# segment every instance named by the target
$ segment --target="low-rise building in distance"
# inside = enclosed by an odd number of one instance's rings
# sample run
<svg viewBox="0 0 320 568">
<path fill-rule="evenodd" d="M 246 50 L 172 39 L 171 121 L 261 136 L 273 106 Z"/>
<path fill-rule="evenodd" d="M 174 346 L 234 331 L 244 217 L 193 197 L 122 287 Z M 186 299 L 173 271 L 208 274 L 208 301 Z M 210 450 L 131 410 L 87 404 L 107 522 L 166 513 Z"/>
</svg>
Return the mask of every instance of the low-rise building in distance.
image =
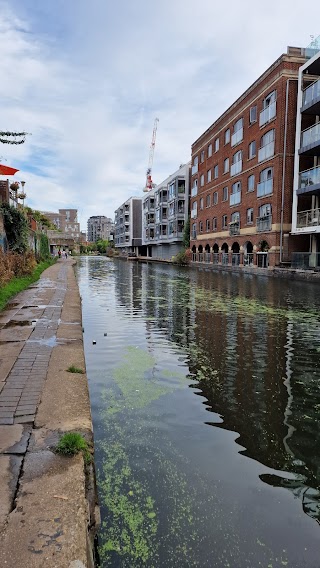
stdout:
<svg viewBox="0 0 320 568">
<path fill-rule="evenodd" d="M 141 252 L 142 238 L 142 198 L 136 197 L 131 197 L 118 208 L 115 212 L 115 237 L 114 241 L 116 249 L 125 254 L 134 253 L 137 255 Z"/>
</svg>

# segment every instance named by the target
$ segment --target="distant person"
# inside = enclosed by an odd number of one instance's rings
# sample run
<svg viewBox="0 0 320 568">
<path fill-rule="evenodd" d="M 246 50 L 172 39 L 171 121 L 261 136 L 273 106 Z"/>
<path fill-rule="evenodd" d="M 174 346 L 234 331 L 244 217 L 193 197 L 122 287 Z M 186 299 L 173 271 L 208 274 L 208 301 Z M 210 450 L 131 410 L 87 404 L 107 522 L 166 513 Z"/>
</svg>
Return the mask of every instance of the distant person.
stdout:
<svg viewBox="0 0 320 568">
<path fill-rule="evenodd" d="M 61 258 L 61 251 L 59 248 L 58 253 L 58 257 Z"/>
<path fill-rule="evenodd" d="M 65 252 L 65 256 L 66 260 L 68 258 L 68 254 L 66 250 Z"/>
</svg>

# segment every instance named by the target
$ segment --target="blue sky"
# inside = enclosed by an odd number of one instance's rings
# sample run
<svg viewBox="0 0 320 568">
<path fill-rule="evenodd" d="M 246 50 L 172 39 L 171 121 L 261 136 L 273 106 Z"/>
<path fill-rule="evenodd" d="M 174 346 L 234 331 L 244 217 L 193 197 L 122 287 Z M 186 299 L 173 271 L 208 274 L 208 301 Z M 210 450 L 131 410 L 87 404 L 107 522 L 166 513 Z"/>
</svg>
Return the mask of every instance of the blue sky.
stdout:
<svg viewBox="0 0 320 568">
<path fill-rule="evenodd" d="M 153 173 L 154 182 L 159 183 L 190 159 L 191 143 L 290 45 L 307 46 L 311 34 L 316 36 L 320 33 L 307 18 L 302 25 L 300 5 L 289 0 L 270 0 L 267 4 L 249 0 L 216 4 L 211 0 L 164 0 L 160 2 L 116 0 L 0 0 L 0 86 L 1 130 L 25 130 L 33 134 L 20 146 L 0 145 L 2 162 L 20 169 L 14 178 L 26 180 L 27 204 L 36 209 L 51 210 L 69 207 L 78 208 L 81 228 L 85 230 L 88 217 L 97 213 L 113 217 L 115 209 L 131 195 L 142 195 L 154 119 L 159 118 Z M 313 14 L 312 21 L 319 22 L 320 8 L 318 0 L 308 0 L 308 13 Z"/>
</svg>

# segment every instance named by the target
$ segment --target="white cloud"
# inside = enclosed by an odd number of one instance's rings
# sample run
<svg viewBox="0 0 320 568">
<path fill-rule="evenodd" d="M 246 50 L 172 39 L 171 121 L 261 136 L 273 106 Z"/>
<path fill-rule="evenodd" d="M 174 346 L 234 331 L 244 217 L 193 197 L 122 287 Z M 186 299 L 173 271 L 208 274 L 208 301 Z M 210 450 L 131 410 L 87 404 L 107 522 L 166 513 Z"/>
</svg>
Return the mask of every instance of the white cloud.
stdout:
<svg viewBox="0 0 320 568">
<path fill-rule="evenodd" d="M 112 216 L 115 209 L 132 194 L 142 195 L 154 117 L 160 117 L 154 164 L 154 180 L 159 182 L 190 158 L 191 143 L 290 45 L 303 45 L 309 42 L 309 36 L 301 24 L 299 11 L 287 0 L 281 3 L 271 0 L 267 7 L 250 0 L 240 3 L 233 0 L 226 5 L 203 0 L 197 3 L 183 0 L 163 0 L 157 3 L 138 0 L 134 3 L 123 0 L 113 3 L 95 0 L 94 6 L 85 0 L 75 2 L 34 3 L 17 0 L 9 2 L 0 0 L 0 74 L 1 129 L 24 130 L 33 133 L 22 146 L 1 146 L 0 153 L 10 165 L 21 167 L 17 177 L 26 179 L 27 203 L 36 208 L 50 210 L 69 206 L 78 208 L 82 229 L 90 215 L 101 213 Z M 310 0 L 308 7 L 315 15 L 319 13 L 318 2 Z"/>
</svg>

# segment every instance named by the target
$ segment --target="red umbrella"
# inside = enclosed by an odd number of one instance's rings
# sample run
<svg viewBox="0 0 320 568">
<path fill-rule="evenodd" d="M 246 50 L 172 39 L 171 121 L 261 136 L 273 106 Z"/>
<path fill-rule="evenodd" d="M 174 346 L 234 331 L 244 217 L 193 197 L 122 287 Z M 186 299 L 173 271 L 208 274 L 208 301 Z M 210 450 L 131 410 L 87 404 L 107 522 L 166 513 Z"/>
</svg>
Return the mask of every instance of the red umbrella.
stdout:
<svg viewBox="0 0 320 568">
<path fill-rule="evenodd" d="M 0 164 L 0 175 L 9 175 L 7 176 L 13 175 L 18 171 L 20 170 L 13 168 L 12 168 L 2 164 Z"/>
</svg>

